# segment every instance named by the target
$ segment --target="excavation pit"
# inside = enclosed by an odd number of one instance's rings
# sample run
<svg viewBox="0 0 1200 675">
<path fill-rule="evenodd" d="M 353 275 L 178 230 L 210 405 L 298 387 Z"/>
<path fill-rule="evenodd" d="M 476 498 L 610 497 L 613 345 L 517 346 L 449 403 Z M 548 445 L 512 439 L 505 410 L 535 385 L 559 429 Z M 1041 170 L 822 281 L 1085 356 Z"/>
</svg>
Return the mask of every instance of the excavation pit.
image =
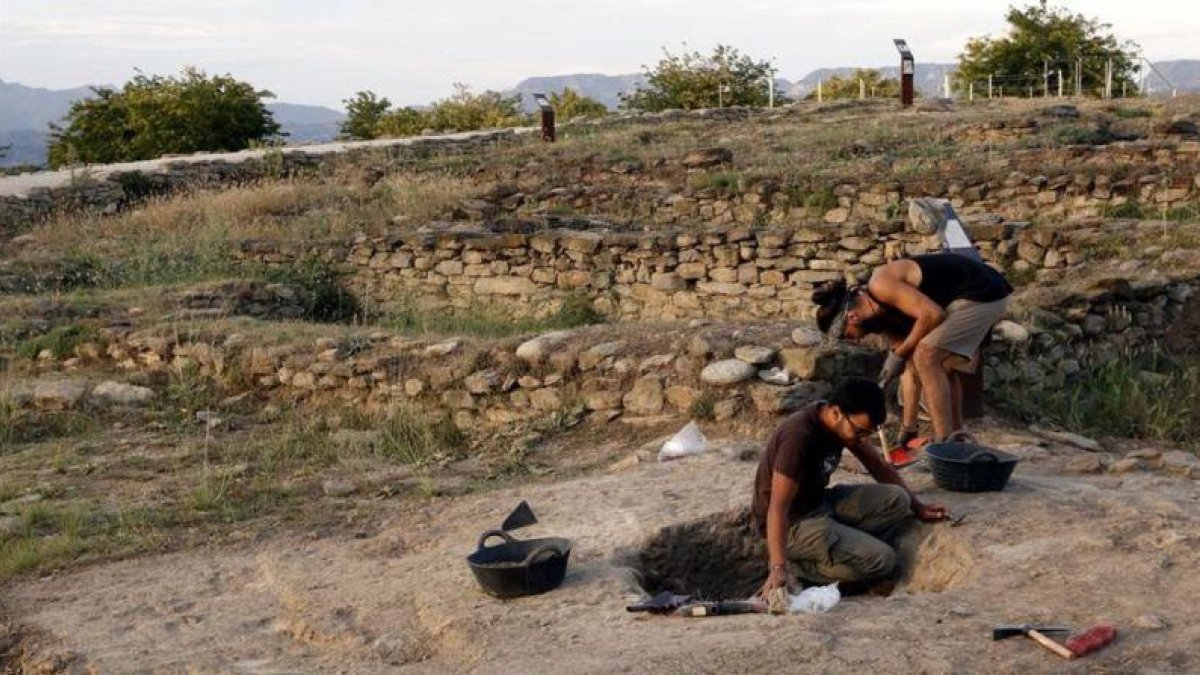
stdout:
<svg viewBox="0 0 1200 675">
<path fill-rule="evenodd" d="M 650 596 L 664 591 L 706 599 L 738 599 L 750 597 L 760 588 L 766 577 L 767 561 L 765 542 L 754 530 L 749 509 L 739 509 L 664 528 L 648 539 L 635 555 L 631 564 L 639 574 L 643 590 Z M 942 592 L 956 586 L 968 577 L 973 564 L 969 546 L 960 532 L 946 525 L 926 526 L 915 522 L 893 542 L 898 554 L 895 588 L 913 592 Z M 849 588 L 847 594 L 852 595 L 860 589 Z"/>
</svg>

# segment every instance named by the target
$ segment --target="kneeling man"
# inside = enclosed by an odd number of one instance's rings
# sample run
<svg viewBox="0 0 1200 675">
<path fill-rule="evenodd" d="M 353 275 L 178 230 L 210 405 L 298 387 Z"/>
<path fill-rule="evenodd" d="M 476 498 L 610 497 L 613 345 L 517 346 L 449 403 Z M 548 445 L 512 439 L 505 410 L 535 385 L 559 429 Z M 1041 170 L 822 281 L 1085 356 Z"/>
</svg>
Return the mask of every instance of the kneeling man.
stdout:
<svg viewBox="0 0 1200 675">
<path fill-rule="evenodd" d="M 752 511 L 757 527 L 766 539 L 769 567 L 769 575 L 759 594 L 764 597 L 775 588 L 795 586 L 795 575 L 810 583 L 870 583 L 891 577 L 897 557 L 889 542 L 912 516 L 930 522 L 944 519 L 948 513 L 942 505 L 919 502 L 895 470 L 869 442 L 886 415 L 884 393 L 874 381 L 851 377 L 839 383 L 828 401 L 816 401 L 789 416 L 774 432 L 756 474 Z M 844 448 L 849 449 L 879 484 L 828 486 L 830 476 L 838 465 Z"/>
</svg>

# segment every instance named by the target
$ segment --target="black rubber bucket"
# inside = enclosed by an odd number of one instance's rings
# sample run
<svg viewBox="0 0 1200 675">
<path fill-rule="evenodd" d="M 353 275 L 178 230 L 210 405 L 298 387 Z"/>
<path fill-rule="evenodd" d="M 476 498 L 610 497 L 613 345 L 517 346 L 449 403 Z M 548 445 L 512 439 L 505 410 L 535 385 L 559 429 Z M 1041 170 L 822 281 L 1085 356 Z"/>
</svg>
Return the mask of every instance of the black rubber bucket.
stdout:
<svg viewBox="0 0 1200 675">
<path fill-rule="evenodd" d="M 1005 452 L 967 443 L 936 443 L 926 447 L 924 451 L 936 484 L 943 489 L 959 492 L 1003 491 L 1019 459 Z"/>
<path fill-rule="evenodd" d="M 563 581 L 567 569 L 572 542 L 563 538 L 543 538 L 519 541 L 503 530 L 490 530 L 481 534 L 476 551 L 467 557 L 467 561 L 476 579 L 485 592 L 497 598 L 512 598 L 543 593 L 558 587 Z M 493 537 L 503 538 L 503 543 L 487 547 L 486 542 Z"/>
</svg>

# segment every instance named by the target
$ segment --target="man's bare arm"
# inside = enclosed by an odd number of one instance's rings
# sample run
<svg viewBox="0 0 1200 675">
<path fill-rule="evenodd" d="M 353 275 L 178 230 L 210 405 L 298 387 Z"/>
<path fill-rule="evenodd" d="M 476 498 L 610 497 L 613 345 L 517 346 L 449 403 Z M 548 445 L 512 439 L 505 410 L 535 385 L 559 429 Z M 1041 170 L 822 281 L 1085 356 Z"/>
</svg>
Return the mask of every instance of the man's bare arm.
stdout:
<svg viewBox="0 0 1200 675">
<path fill-rule="evenodd" d="M 798 483 L 791 478 L 775 470 L 772 475 L 771 499 L 768 507 L 766 528 L 768 557 L 770 565 L 787 565 L 787 560 L 785 548 L 790 509 L 798 490 Z"/>
<path fill-rule="evenodd" d="M 883 455 L 873 447 L 869 441 L 860 439 L 855 445 L 849 448 L 851 452 L 860 462 L 867 471 L 878 483 L 895 485 L 905 490 L 909 495 L 914 512 L 916 512 L 921 502 L 907 485 L 893 465 L 883 459 Z"/>
<path fill-rule="evenodd" d="M 880 301 L 893 307 L 914 319 L 914 325 L 905 339 L 892 349 L 899 357 L 910 358 L 921 340 L 945 319 L 945 310 L 905 279 L 899 269 L 888 266 L 877 271 L 870 280 L 868 287 L 872 295 Z"/>
<path fill-rule="evenodd" d="M 929 522 L 944 520 L 949 515 L 946 507 L 935 502 L 926 503 L 920 500 L 907 485 L 898 472 L 868 441 L 860 439 L 854 446 L 849 448 L 854 456 L 860 461 L 870 474 L 878 483 L 895 485 L 905 490 L 909 497 L 911 510 L 919 519 Z"/>
</svg>

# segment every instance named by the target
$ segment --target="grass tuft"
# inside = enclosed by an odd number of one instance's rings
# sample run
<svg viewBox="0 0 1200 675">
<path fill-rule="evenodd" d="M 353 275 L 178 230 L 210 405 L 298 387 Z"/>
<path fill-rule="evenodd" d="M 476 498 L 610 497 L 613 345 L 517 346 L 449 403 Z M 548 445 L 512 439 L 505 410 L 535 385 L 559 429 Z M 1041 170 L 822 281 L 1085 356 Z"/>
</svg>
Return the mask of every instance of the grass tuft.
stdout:
<svg viewBox="0 0 1200 675">
<path fill-rule="evenodd" d="M 1023 418 L 1047 422 L 1085 433 L 1176 442 L 1191 444 L 1193 451 L 1200 450 L 1195 439 L 1200 438 L 1200 361 L 1174 360 L 1161 353 L 1156 352 L 1140 358 L 1111 359 L 1060 387 L 1052 389 L 1014 385 L 999 388 L 995 393 L 1002 408 Z"/>
<path fill-rule="evenodd" d="M 544 317 L 514 317 L 492 307 L 481 306 L 459 311 L 436 310 L 407 306 L 392 311 L 379 318 L 375 323 L 381 327 L 409 334 L 443 336 L 468 336 L 486 338 L 500 338 L 523 334 L 566 329 L 605 322 L 604 316 L 597 312 L 586 296 L 572 295 L 565 299 L 554 312 Z"/>
<path fill-rule="evenodd" d="M 23 341 L 17 348 L 17 355 L 22 358 L 31 359 L 37 358 L 44 350 L 49 350 L 55 359 L 63 359 L 73 356 L 77 347 L 87 342 L 99 342 L 103 340 L 96 330 L 90 326 L 78 324 L 57 326 L 43 335 Z"/>
</svg>

